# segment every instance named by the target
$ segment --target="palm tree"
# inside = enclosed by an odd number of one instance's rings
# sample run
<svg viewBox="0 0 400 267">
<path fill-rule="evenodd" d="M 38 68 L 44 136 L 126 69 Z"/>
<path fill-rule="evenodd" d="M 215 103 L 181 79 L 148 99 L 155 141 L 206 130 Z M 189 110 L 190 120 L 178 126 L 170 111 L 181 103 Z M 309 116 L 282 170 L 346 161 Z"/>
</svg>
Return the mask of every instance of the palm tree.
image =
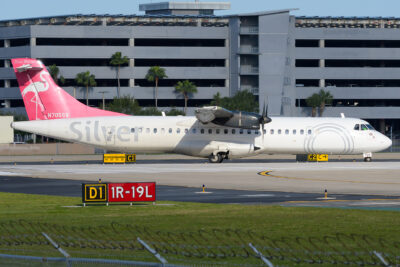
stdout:
<svg viewBox="0 0 400 267">
<path fill-rule="evenodd" d="M 110 61 L 110 64 L 114 66 L 117 66 L 117 79 L 118 83 L 117 94 L 117 98 L 120 98 L 120 74 L 120 66 L 129 63 L 129 58 L 125 56 L 123 58 L 121 52 L 117 52 L 113 54 Z"/>
<path fill-rule="evenodd" d="M 75 79 L 78 85 L 81 85 L 86 87 L 86 105 L 89 105 L 88 95 L 89 91 L 89 86 L 92 87 L 97 85 L 95 79 L 95 75 L 89 73 L 91 72 L 87 71 L 86 72 L 82 72 L 77 74 Z"/>
<path fill-rule="evenodd" d="M 312 117 L 316 117 L 317 113 L 317 107 L 319 107 L 321 103 L 320 99 L 320 95 L 316 93 L 314 93 L 314 94 L 307 98 L 306 100 L 306 104 L 311 107 L 312 107 Z"/>
<path fill-rule="evenodd" d="M 330 105 L 332 103 L 333 97 L 329 91 L 325 91 L 322 89 L 321 89 L 318 94 L 320 98 L 319 113 L 319 115 L 321 118 L 325 109 L 326 104 Z"/>
<path fill-rule="evenodd" d="M 210 104 L 211 105 L 217 106 L 221 106 L 222 99 L 220 93 L 221 92 L 217 92 L 213 97 L 213 99 Z"/>
<path fill-rule="evenodd" d="M 154 66 L 149 69 L 145 78 L 150 82 L 155 82 L 155 94 L 154 92 L 155 100 L 155 106 L 157 109 L 158 105 L 158 84 L 159 80 L 164 78 L 168 78 L 168 77 L 165 72 L 165 69 L 158 66 Z"/>
<path fill-rule="evenodd" d="M 186 116 L 187 110 L 187 104 L 189 96 L 189 94 L 197 93 L 197 88 L 194 83 L 193 83 L 188 80 L 184 80 L 186 81 L 179 81 L 175 86 L 175 91 L 182 94 L 184 97 L 185 103 L 184 112 Z"/>
<path fill-rule="evenodd" d="M 64 84 L 65 82 L 65 80 L 63 76 L 60 76 L 59 78 L 60 71 L 58 67 L 54 64 L 50 66 L 49 67 L 49 73 L 53 79 L 56 84 L 58 85 L 58 80 L 60 80 L 61 84 Z"/>
</svg>

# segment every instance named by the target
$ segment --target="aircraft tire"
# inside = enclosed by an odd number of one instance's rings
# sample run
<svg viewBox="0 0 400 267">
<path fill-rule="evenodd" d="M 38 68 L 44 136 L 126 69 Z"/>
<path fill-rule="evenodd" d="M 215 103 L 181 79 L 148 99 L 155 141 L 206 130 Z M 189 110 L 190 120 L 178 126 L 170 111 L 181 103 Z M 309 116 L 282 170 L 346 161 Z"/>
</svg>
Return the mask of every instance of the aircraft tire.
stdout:
<svg viewBox="0 0 400 267">
<path fill-rule="evenodd" d="M 219 153 L 218 156 L 219 154 L 220 158 L 218 162 L 218 163 L 222 163 L 223 161 L 226 157 L 226 155 L 224 154 Z"/>
<path fill-rule="evenodd" d="M 210 154 L 209 158 L 208 158 L 210 163 L 221 163 L 223 160 L 223 158 L 221 154 L 219 153 L 215 155 L 214 154 Z"/>
<path fill-rule="evenodd" d="M 371 162 L 372 160 L 372 158 L 370 157 L 366 157 L 365 159 L 364 157 L 364 162 Z"/>
</svg>

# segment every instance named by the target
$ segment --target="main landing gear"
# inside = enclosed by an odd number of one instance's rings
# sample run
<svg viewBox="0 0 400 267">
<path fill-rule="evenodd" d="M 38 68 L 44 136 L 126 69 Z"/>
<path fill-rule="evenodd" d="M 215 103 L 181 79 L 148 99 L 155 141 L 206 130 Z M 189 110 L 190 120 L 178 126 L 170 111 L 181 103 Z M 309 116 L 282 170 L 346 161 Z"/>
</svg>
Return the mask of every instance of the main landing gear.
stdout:
<svg viewBox="0 0 400 267">
<path fill-rule="evenodd" d="M 209 155 L 209 157 L 208 158 L 210 163 L 223 163 L 221 162 L 225 159 L 228 159 L 228 153 L 220 153 L 222 152 L 214 154 L 213 153 Z"/>
<path fill-rule="evenodd" d="M 368 152 L 370 153 L 363 153 L 364 161 L 365 162 L 371 162 L 372 160 L 372 153 Z"/>
</svg>

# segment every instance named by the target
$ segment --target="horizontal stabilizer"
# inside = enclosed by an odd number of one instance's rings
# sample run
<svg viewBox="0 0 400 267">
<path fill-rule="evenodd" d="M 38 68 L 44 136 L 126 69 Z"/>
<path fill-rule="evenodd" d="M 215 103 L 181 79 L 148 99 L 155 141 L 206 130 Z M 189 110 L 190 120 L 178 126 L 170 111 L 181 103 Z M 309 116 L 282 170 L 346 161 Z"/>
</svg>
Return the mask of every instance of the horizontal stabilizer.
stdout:
<svg viewBox="0 0 400 267">
<path fill-rule="evenodd" d="M 26 64 L 16 68 L 16 69 L 19 73 L 24 72 L 30 70 L 39 71 L 43 69 L 42 67 L 34 67 L 30 64 Z"/>
</svg>

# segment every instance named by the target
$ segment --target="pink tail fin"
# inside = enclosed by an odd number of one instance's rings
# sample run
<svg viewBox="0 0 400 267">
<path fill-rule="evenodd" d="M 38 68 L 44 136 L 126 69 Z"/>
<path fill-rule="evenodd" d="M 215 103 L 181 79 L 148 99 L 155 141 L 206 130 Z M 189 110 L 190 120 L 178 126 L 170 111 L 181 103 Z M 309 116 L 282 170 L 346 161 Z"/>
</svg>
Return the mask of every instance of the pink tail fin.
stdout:
<svg viewBox="0 0 400 267">
<path fill-rule="evenodd" d="M 44 65 L 39 60 L 26 58 L 17 58 L 11 60 L 16 76 L 29 120 L 44 120 L 51 119 L 74 118 L 84 117 L 105 116 L 126 116 L 123 114 L 90 107 L 83 104 L 70 95 L 55 83 Z"/>
</svg>

